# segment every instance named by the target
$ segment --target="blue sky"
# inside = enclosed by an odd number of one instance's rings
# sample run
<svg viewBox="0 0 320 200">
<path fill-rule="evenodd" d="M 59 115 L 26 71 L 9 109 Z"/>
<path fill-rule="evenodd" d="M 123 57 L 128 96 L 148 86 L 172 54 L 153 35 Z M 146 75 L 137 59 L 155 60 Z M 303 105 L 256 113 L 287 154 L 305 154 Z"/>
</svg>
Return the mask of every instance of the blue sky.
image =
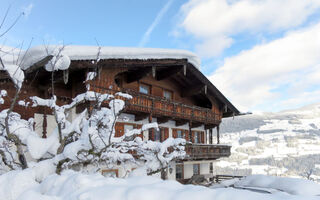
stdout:
<svg viewBox="0 0 320 200">
<path fill-rule="evenodd" d="M 202 72 L 238 107 L 243 111 L 274 111 L 293 108 L 320 101 L 320 0 L 314 0 L 218 0 L 104 0 L 90 1 L 80 0 L 56 1 L 32 0 L 1 0 L 0 17 L 4 15 L 6 9 L 11 5 L 7 25 L 22 12 L 26 13 L 17 24 L 0 42 L 10 46 L 16 46 L 24 42 L 24 49 L 32 39 L 32 46 L 47 43 L 60 43 L 82 45 L 96 45 L 96 40 L 103 46 L 116 46 L 170 48 L 185 49 L 194 52 L 199 55 L 202 61 Z"/>
</svg>

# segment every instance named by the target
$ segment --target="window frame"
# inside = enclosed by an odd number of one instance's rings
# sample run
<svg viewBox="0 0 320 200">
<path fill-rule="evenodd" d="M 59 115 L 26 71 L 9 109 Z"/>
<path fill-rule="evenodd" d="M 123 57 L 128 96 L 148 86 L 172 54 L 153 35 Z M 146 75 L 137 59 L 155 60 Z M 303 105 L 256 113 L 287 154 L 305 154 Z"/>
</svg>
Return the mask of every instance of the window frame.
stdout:
<svg viewBox="0 0 320 200">
<path fill-rule="evenodd" d="M 194 131 L 194 143 L 196 144 L 200 144 L 201 143 L 201 139 L 200 132 L 198 131 Z"/>
<path fill-rule="evenodd" d="M 119 177 L 118 170 L 119 169 L 102 169 L 101 172 L 102 175 L 106 177 L 113 177 L 111 176 L 105 176 L 104 173 L 106 173 L 106 174 L 111 172 L 112 174 L 112 172 L 116 174 L 116 177 Z"/>
<path fill-rule="evenodd" d="M 163 98 L 167 100 L 173 100 L 173 95 L 174 95 L 173 91 L 167 89 L 163 89 Z M 166 98 L 165 94 L 166 92 L 170 93 L 171 97 L 170 95 L 170 99 Z"/>
<path fill-rule="evenodd" d="M 193 175 L 200 175 L 200 164 L 199 163 L 197 164 L 193 164 Z M 197 166 L 197 173 L 195 173 L 195 166 Z"/>
<path fill-rule="evenodd" d="M 176 164 L 175 174 L 176 178 L 176 180 L 180 180 L 184 179 L 184 165 L 180 163 L 178 164 Z M 181 167 L 181 176 L 179 179 L 177 176 L 177 167 Z"/>
<path fill-rule="evenodd" d="M 139 83 L 139 85 L 138 89 L 139 93 L 147 95 L 150 95 L 151 93 L 151 87 L 153 87 L 149 84 L 143 83 Z M 145 93 L 140 90 L 141 86 L 142 88 L 144 86 L 148 87 L 148 93 Z"/>
<path fill-rule="evenodd" d="M 213 174 L 213 164 L 214 163 L 210 162 L 209 167 L 209 173 L 212 174 Z"/>
</svg>

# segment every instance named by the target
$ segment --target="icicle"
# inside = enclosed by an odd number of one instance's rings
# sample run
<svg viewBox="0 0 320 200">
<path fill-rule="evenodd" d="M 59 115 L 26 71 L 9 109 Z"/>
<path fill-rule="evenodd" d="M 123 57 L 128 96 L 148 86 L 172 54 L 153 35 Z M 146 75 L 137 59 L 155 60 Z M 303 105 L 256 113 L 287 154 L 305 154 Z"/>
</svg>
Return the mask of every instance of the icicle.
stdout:
<svg viewBox="0 0 320 200">
<path fill-rule="evenodd" d="M 69 70 L 63 70 L 63 79 L 65 84 L 69 83 L 68 82 L 69 74 Z"/>
</svg>

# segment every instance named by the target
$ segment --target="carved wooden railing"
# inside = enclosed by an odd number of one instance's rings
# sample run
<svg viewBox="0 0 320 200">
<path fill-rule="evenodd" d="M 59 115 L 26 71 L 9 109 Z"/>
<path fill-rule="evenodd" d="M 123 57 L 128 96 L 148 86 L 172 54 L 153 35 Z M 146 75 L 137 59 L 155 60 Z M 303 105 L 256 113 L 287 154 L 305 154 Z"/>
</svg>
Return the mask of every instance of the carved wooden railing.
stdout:
<svg viewBox="0 0 320 200">
<path fill-rule="evenodd" d="M 209 109 L 196 106 L 192 106 L 155 96 L 142 94 L 135 91 L 128 90 L 125 92 L 133 96 L 132 100 L 126 100 L 126 110 L 136 111 L 141 112 L 147 113 L 151 113 L 156 116 L 170 117 L 171 118 L 178 119 L 191 120 L 194 122 L 199 122 L 209 124 L 217 124 L 221 122 L 221 117 L 218 113 L 214 113 L 213 111 Z"/>
<path fill-rule="evenodd" d="M 123 99 L 126 103 L 125 111 L 134 112 L 146 113 L 150 113 L 154 116 L 168 117 L 169 118 L 187 120 L 189 121 L 207 124 L 220 124 L 222 116 L 218 113 L 213 112 L 211 109 L 196 106 L 192 106 L 184 104 L 180 102 L 170 100 L 160 97 L 147 94 L 143 94 L 133 90 L 127 89 L 122 92 L 130 94 L 133 98 L 129 100 L 124 98 Z M 119 91 L 111 89 L 104 88 L 97 86 L 93 86 L 91 87 L 96 88 L 99 92 L 103 92 L 111 94 L 114 94 Z"/>
<path fill-rule="evenodd" d="M 230 154 L 231 146 L 227 145 L 207 144 L 201 144 L 187 143 L 185 147 L 185 150 L 187 155 L 186 160 L 208 160 L 217 159 L 221 157 L 226 157 L 230 156 Z"/>
</svg>

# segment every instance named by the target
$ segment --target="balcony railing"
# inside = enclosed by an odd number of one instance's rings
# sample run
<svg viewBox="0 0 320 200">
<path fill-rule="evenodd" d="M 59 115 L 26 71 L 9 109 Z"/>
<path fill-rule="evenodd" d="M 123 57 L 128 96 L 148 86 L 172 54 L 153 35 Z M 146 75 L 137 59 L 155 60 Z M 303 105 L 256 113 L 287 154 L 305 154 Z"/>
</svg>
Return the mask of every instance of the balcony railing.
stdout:
<svg viewBox="0 0 320 200">
<path fill-rule="evenodd" d="M 230 154 L 231 146 L 227 145 L 213 144 L 195 144 L 187 143 L 185 147 L 185 150 L 187 155 L 186 160 L 212 160 L 217 159 L 221 157 L 226 157 L 230 156 Z"/>
<path fill-rule="evenodd" d="M 219 124 L 221 121 L 221 115 L 212 111 L 211 109 L 196 106 L 192 106 L 188 105 L 178 102 L 170 100 L 165 99 L 157 96 L 143 94 L 133 90 L 126 90 L 125 92 L 131 95 L 133 98 L 129 100 L 125 99 L 126 104 L 125 111 L 135 113 L 150 113 L 156 117 L 167 117 L 173 119 L 185 120 L 190 121 L 197 123 L 210 124 Z M 117 91 L 105 88 L 97 88 L 106 92 L 112 94 L 116 93 Z"/>
</svg>

